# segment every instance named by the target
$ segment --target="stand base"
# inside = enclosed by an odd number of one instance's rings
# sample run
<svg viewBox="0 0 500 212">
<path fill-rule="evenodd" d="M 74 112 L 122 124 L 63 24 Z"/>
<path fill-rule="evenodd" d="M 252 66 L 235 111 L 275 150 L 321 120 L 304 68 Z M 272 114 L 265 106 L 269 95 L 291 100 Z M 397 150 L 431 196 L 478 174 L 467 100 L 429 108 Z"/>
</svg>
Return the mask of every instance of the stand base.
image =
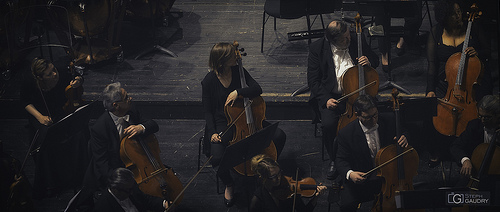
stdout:
<svg viewBox="0 0 500 212">
<path fill-rule="evenodd" d="M 160 50 L 159 51 L 169 55 L 173 57 L 179 57 L 175 53 L 159 45 L 155 45 L 153 46 L 148 48 L 133 59 L 137 60 L 141 57 L 156 50 Z"/>
<path fill-rule="evenodd" d="M 412 93 L 408 90 L 402 87 L 389 79 L 389 80 L 380 85 L 379 90 L 379 91 L 386 90 L 391 88 L 395 88 L 404 93 L 408 95 Z"/>
</svg>

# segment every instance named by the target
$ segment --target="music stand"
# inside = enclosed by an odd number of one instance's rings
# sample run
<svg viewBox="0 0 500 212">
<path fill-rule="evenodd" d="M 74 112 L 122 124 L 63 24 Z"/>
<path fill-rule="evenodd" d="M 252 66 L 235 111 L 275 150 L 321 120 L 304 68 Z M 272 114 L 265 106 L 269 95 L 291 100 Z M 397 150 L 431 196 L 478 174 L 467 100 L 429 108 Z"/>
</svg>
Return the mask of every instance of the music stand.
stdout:
<svg viewBox="0 0 500 212">
<path fill-rule="evenodd" d="M 33 150 L 32 154 L 38 152 L 43 148 L 45 141 L 46 136 L 51 136 L 58 135 L 57 138 L 63 139 L 69 137 L 73 134 L 78 132 L 88 127 L 88 123 L 90 119 L 92 110 L 91 109 L 94 102 L 90 103 L 80 107 L 70 114 L 62 118 L 57 122 L 47 127 L 45 132 L 40 134 L 42 135 L 37 139 L 37 144 L 39 144 L 37 148 Z"/>
<path fill-rule="evenodd" d="M 356 3 L 358 3 L 358 9 L 360 14 L 372 16 L 384 16 L 386 17 L 382 24 L 384 27 L 384 36 L 390 41 L 386 44 L 388 51 L 388 61 L 389 69 L 387 73 L 388 77 L 386 82 L 382 83 L 379 87 L 379 91 L 386 90 L 391 88 L 395 88 L 406 94 L 411 94 L 410 91 L 395 83 L 392 78 L 391 57 L 391 44 L 390 40 L 391 34 L 390 30 L 391 26 L 391 18 L 402 18 L 414 15 L 412 8 L 414 7 L 411 2 L 406 1 L 386 0 L 361 0 Z M 383 43 L 378 45 L 384 45 Z"/>
<path fill-rule="evenodd" d="M 161 46 L 157 37 L 156 36 L 156 28 L 154 23 L 154 19 L 155 19 L 154 15 L 159 13 L 159 2 L 161 1 L 156 1 L 156 10 L 154 14 L 153 11 L 153 1 L 149 1 L 151 20 L 152 28 L 153 32 L 152 34 L 153 38 L 154 45 L 145 49 L 144 51 L 137 55 L 134 59 L 137 60 L 141 57 L 147 54 L 156 50 L 160 50 L 159 51 L 167 54 L 173 57 L 178 57 L 178 55 L 171 51 Z"/>
<path fill-rule="evenodd" d="M 53 185 L 56 190 L 70 188 L 75 189 L 80 187 L 86 170 L 80 167 L 85 167 L 89 161 L 89 156 L 87 150 L 87 143 L 90 136 L 88 126 L 93 104 L 90 103 L 79 108 L 73 113 L 63 118 L 59 121 L 50 126 L 40 129 L 43 131 L 37 139 L 38 147 L 29 153 L 35 157 L 35 168 L 39 171 L 35 171 L 35 176 L 34 183 L 41 192 L 46 192 L 49 185 Z"/>
<path fill-rule="evenodd" d="M 228 146 L 225 150 L 220 163 L 218 170 L 226 170 L 245 162 L 249 159 L 254 156 L 262 153 L 262 151 L 270 145 L 272 138 L 274 134 L 277 129 L 279 122 L 276 122 L 251 135 L 243 139 L 238 142 Z M 245 168 L 245 176 L 247 176 L 246 167 Z"/>
</svg>

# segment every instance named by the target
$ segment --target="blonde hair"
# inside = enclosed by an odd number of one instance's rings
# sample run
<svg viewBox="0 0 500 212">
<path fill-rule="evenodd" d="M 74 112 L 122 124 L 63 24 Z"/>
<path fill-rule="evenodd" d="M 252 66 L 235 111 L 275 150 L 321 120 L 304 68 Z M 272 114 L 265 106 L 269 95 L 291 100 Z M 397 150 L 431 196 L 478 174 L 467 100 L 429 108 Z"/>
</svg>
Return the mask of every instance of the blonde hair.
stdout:
<svg viewBox="0 0 500 212">
<path fill-rule="evenodd" d="M 217 43 L 212 47 L 209 58 L 209 66 L 212 71 L 214 71 L 218 74 L 221 72 L 218 72 L 224 68 L 224 64 L 233 56 L 235 55 L 235 51 L 236 49 L 232 44 L 228 43 Z"/>
<path fill-rule="evenodd" d="M 263 154 L 261 154 L 253 157 L 251 161 L 251 170 L 255 173 L 259 175 L 260 177 L 265 178 L 270 177 L 270 169 L 275 167 L 279 169 L 279 165 L 275 160 L 268 156 Z"/>
<path fill-rule="evenodd" d="M 41 77 L 43 76 L 43 72 L 47 69 L 50 63 L 50 62 L 42 58 L 35 58 L 32 60 L 31 67 L 31 73 L 36 80 L 39 78 L 37 77 Z"/>
</svg>

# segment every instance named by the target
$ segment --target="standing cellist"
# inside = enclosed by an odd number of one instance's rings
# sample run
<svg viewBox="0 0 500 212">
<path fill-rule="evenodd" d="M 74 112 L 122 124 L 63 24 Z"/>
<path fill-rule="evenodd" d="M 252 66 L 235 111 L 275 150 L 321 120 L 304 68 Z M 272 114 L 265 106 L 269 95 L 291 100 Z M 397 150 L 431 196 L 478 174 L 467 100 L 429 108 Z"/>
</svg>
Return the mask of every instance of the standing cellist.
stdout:
<svg viewBox="0 0 500 212">
<path fill-rule="evenodd" d="M 467 25 L 467 16 L 465 10 L 469 7 L 461 0 L 440 0 L 435 7 L 435 17 L 438 23 L 432 30 L 429 36 L 427 44 L 427 53 L 428 67 L 427 80 L 426 97 L 434 97 L 443 98 L 447 91 L 448 85 L 445 66 L 450 56 L 458 52 L 461 52 L 464 44 Z M 479 79 L 481 86 L 476 90 L 475 97 L 477 101 L 483 96 L 492 93 L 492 86 L 490 70 L 488 68 L 488 62 L 491 52 L 489 40 L 478 24 L 473 24 L 471 30 L 471 34 L 468 47 L 465 52 L 468 57 L 472 57 L 477 56 L 484 65 L 483 78 Z M 440 159 L 440 155 L 445 155 L 449 148 L 450 143 L 455 139 L 455 136 L 444 136 L 440 134 L 434 129 L 431 128 L 427 130 L 431 137 L 427 139 L 430 142 L 427 148 L 431 155 L 429 162 L 429 166 L 434 167 Z M 433 126 L 430 119 L 426 126 Z"/>
<path fill-rule="evenodd" d="M 358 119 L 349 123 L 348 125 L 340 130 L 337 137 L 338 149 L 336 160 L 337 168 L 344 181 L 344 188 L 340 193 L 341 197 L 340 204 L 341 211 L 355 211 L 358 204 L 367 201 L 373 200 L 375 194 L 380 192 L 383 180 L 373 174 L 363 176 L 375 166 L 375 160 L 378 150 L 395 142 L 402 147 L 407 147 L 408 143 L 405 134 L 398 138 L 395 137 L 396 133 L 396 126 L 394 121 L 394 117 L 379 114 L 374 98 L 367 95 L 360 95 L 356 100 L 353 106 L 356 115 Z"/>
<path fill-rule="evenodd" d="M 244 70 L 247 87 L 243 89 L 240 83 L 240 79 L 239 68 L 237 62 L 236 48 L 233 44 L 227 43 L 217 43 L 212 48 L 210 53 L 209 64 L 211 71 L 207 73 L 202 82 L 202 100 L 204 111 L 206 124 L 205 135 L 209 136 L 212 159 L 211 162 L 214 167 L 220 164 L 224 151 L 233 137 L 233 130 L 227 130 L 228 126 L 228 122 L 224 110 L 224 106 L 232 106 L 235 100 L 240 97 L 251 98 L 259 96 L 262 92 L 260 85 L 255 81 L 245 69 Z M 224 195 L 224 203 L 227 207 L 231 207 L 235 203 L 234 192 L 234 184 L 229 170 L 223 171 L 219 170 L 218 175 L 226 187 Z M 278 128 L 272 140 L 276 146 L 278 156 L 284 146 L 286 136 L 284 132 Z M 264 127 L 269 123 L 264 122 Z"/>
<path fill-rule="evenodd" d="M 307 75 L 308 85 L 311 90 L 310 102 L 314 103 L 312 107 L 318 107 L 321 115 L 323 138 L 328 154 L 331 160 L 327 175 L 328 179 L 333 180 L 335 177 L 335 169 L 334 162 L 336 155 L 337 147 L 334 143 L 339 117 L 345 110 L 345 104 L 339 104 L 338 100 L 342 94 L 342 75 L 357 62 L 364 66 L 370 66 L 376 68 L 379 64 L 378 56 L 370 49 L 363 36 L 362 43 L 364 56 L 357 58 L 358 45 L 355 39 L 350 39 L 356 35 L 350 32 L 350 27 L 343 21 L 334 20 L 330 23 L 325 31 L 325 36 L 311 44 L 308 59 L 308 64 Z"/>
</svg>

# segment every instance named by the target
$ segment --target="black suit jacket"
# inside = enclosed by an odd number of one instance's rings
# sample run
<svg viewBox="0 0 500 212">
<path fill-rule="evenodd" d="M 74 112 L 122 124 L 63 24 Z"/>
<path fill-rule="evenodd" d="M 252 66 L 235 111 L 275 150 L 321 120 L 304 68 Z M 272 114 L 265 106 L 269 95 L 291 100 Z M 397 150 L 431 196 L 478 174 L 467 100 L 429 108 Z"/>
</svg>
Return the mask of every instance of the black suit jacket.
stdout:
<svg viewBox="0 0 500 212">
<path fill-rule="evenodd" d="M 140 212 L 144 212 L 148 210 L 155 211 L 164 211 L 163 204 L 163 199 L 145 194 L 136 187 L 133 192 L 131 196 L 129 197 L 132 202 Z M 120 205 L 116 200 L 111 194 L 110 192 L 106 190 L 103 193 L 96 202 L 94 210 L 96 212 L 124 212 L 123 208 Z"/>
<path fill-rule="evenodd" d="M 111 117 L 106 110 L 97 120 L 90 130 L 91 138 L 89 142 L 89 150 L 92 158 L 86 173 L 85 180 L 87 186 L 92 185 L 91 187 L 106 187 L 107 180 L 113 170 L 120 167 L 125 167 L 120 157 L 120 142 L 119 134 Z M 136 108 L 133 108 L 127 113 L 130 117 L 129 121 L 131 125 L 143 124 L 145 128 L 144 136 L 157 132 L 159 128 L 157 124 L 154 120 L 143 120 Z"/>
<path fill-rule="evenodd" d="M 340 130 L 337 137 L 338 145 L 339 145 L 336 160 L 337 169 L 345 181 L 347 172 L 350 170 L 357 171 L 366 172 L 374 168 L 374 161 L 370 155 L 370 150 L 368 146 L 366 138 L 357 118 Z M 380 149 L 396 142 L 392 141 L 396 134 L 394 116 L 389 114 L 380 114 L 378 122 L 379 126 L 378 131 L 379 133 Z"/>
<path fill-rule="evenodd" d="M 308 85 L 311 91 L 311 99 L 315 98 L 317 100 L 319 105 L 325 106 L 328 99 L 333 98 L 338 98 L 341 96 L 332 93 L 333 88 L 337 87 L 337 81 L 335 73 L 335 65 L 333 61 L 333 55 L 329 41 L 327 41 L 325 37 L 324 37 L 312 43 L 309 48 L 308 64 L 307 75 Z M 362 43 L 363 55 L 367 56 L 373 68 L 377 67 L 379 63 L 378 56 L 371 50 L 363 36 Z M 349 48 L 349 53 L 354 64 L 358 64 L 356 58 L 358 54 L 356 33 L 351 33 L 351 40 Z"/>
<path fill-rule="evenodd" d="M 475 119 L 468 122 L 466 129 L 452 144 L 450 150 L 453 157 L 457 163 L 461 165 L 461 161 L 463 157 L 468 157 L 470 158 L 475 148 L 480 144 L 484 142 L 484 126 L 480 119 Z"/>
</svg>

